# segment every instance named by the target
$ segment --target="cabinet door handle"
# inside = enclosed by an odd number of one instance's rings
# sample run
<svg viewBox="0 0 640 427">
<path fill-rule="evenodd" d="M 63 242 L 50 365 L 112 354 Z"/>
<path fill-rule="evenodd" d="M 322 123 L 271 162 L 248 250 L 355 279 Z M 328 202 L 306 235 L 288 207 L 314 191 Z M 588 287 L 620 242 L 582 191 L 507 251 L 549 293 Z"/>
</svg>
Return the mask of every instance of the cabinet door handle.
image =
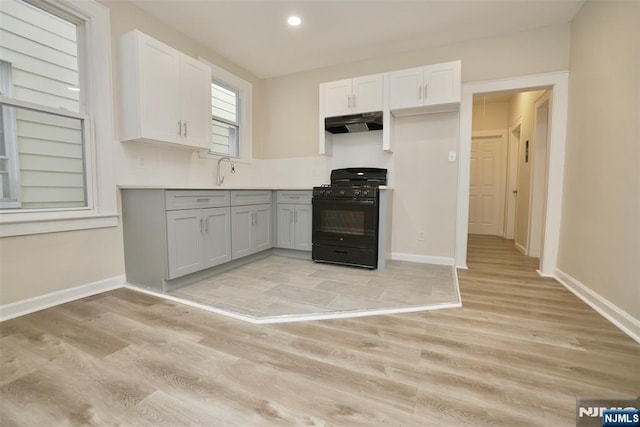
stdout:
<svg viewBox="0 0 640 427">
<path fill-rule="evenodd" d="M 348 95 L 347 100 L 348 108 L 351 108 L 351 95 Z"/>
<path fill-rule="evenodd" d="M 203 203 L 208 202 L 211 200 L 208 198 L 199 198 L 195 200 L 199 203 Z"/>
<path fill-rule="evenodd" d="M 428 86 L 425 82 L 424 89 L 424 99 L 426 100 L 428 96 Z"/>
<path fill-rule="evenodd" d="M 420 84 L 418 87 L 418 99 L 422 99 L 422 88 Z"/>
<path fill-rule="evenodd" d="M 200 223 L 200 232 L 203 233 L 203 220 L 201 217 L 199 221 Z"/>
<path fill-rule="evenodd" d="M 353 98 L 352 107 L 355 108 L 356 106 L 356 95 L 354 94 L 353 93 L 352 98 Z"/>
<path fill-rule="evenodd" d="M 208 218 L 205 218 L 204 221 L 204 232 L 207 233 L 208 233 Z"/>
<path fill-rule="evenodd" d="M 187 137 L 188 133 L 187 132 L 187 121 L 184 121 L 184 137 Z"/>
<path fill-rule="evenodd" d="M 181 136 L 182 136 L 182 122 L 180 119 L 178 122 L 178 135 Z"/>
<path fill-rule="evenodd" d="M 258 223 L 258 217 L 257 212 L 254 213 L 255 217 L 255 225 L 259 224 Z"/>
</svg>

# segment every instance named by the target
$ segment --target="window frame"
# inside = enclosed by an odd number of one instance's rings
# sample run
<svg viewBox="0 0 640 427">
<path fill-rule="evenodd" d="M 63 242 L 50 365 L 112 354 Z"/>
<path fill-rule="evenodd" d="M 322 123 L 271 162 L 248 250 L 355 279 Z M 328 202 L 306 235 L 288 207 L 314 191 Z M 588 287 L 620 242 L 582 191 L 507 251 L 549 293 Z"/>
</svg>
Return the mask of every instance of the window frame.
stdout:
<svg viewBox="0 0 640 427">
<path fill-rule="evenodd" d="M 0 113 L 2 116 L 2 128 L 5 144 L 4 150 L 6 155 L 7 166 L 6 171 L 9 177 L 9 188 L 10 200 L 0 200 L 0 209 L 13 209 L 22 208 L 20 179 L 17 148 L 17 142 L 15 124 L 15 114 L 14 110 L 6 110 L 2 109 Z M 11 63 L 0 59 L 0 74 L 4 76 L 0 81 L 12 82 L 12 72 Z M 11 95 L 12 90 L 12 86 L 4 87 L 0 83 L 0 96 Z"/>
<path fill-rule="evenodd" d="M 77 23 L 82 22 L 78 27 L 79 35 L 78 39 L 79 59 L 79 85 L 81 92 L 79 112 L 63 111 L 58 109 L 0 96 L 0 101 L 8 105 L 79 119 L 83 121 L 85 175 L 87 206 L 70 208 L 57 208 L 30 210 L 0 210 L 0 237 L 87 229 L 118 226 L 118 217 L 115 179 L 113 171 L 112 146 L 114 142 L 111 43 L 109 9 L 93 0 L 27 0 L 33 5 Z"/>
<path fill-rule="evenodd" d="M 233 158 L 239 158 L 240 148 L 240 137 L 242 125 L 241 118 L 241 104 L 240 91 L 221 82 L 214 80 L 211 84 L 216 85 L 230 92 L 235 93 L 236 99 L 236 120 L 234 121 L 218 116 L 212 114 L 212 121 L 216 121 L 236 128 L 236 135 L 234 139 L 234 143 L 235 145 L 229 154 L 222 153 L 214 151 L 211 149 L 209 150 L 210 154 L 215 155 L 223 156 L 227 155 Z"/>
<path fill-rule="evenodd" d="M 223 87 L 237 91 L 238 95 L 238 119 L 239 123 L 238 136 L 238 155 L 234 158 L 234 162 L 251 164 L 252 160 L 252 84 L 232 73 L 214 64 L 202 57 L 198 57 L 198 60 L 210 66 L 212 73 L 211 82 L 222 85 Z M 209 150 L 205 156 L 218 158 L 226 156 Z"/>
</svg>

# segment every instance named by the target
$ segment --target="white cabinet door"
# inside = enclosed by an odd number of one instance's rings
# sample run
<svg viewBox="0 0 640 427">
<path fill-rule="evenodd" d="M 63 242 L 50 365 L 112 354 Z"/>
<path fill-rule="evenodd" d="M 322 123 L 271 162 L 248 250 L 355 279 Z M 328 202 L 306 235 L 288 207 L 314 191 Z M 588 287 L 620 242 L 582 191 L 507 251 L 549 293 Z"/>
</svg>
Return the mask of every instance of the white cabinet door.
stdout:
<svg viewBox="0 0 640 427">
<path fill-rule="evenodd" d="M 352 113 L 358 113 L 380 111 L 383 109 L 383 76 L 381 75 L 374 75 L 361 77 L 352 79 Z"/>
<path fill-rule="evenodd" d="M 207 268 L 215 266 L 231 260 L 231 212 L 229 207 L 202 209 L 203 225 L 203 263 L 202 268 Z"/>
<path fill-rule="evenodd" d="M 249 255 L 253 253 L 252 236 L 252 231 L 254 219 L 254 211 L 252 206 L 237 206 L 235 207 L 231 207 L 232 253 L 232 259 L 237 259 Z"/>
<path fill-rule="evenodd" d="M 351 114 L 352 79 L 346 79 L 322 84 L 320 85 L 321 97 L 323 101 L 323 105 L 321 105 L 324 117 L 331 117 Z"/>
<path fill-rule="evenodd" d="M 390 109 L 405 108 L 414 107 L 423 105 L 423 67 L 417 67 L 415 68 L 401 70 L 389 73 L 389 105 Z"/>
<path fill-rule="evenodd" d="M 137 30 L 124 34 L 120 43 L 121 115 L 121 140 L 148 140 L 172 144 L 176 146 L 199 149 L 208 149 L 211 141 L 211 74 L 210 67 Z"/>
<path fill-rule="evenodd" d="M 211 148 L 211 71 L 207 65 L 185 55 L 180 55 L 180 87 L 181 121 L 182 128 L 179 134 L 184 139 L 184 143 L 191 146 L 207 149 Z"/>
<path fill-rule="evenodd" d="M 177 142 L 177 129 L 180 113 L 179 72 L 180 55 L 178 51 L 160 42 L 141 33 L 138 33 L 137 50 L 139 57 L 137 62 L 139 67 L 136 74 L 138 81 L 138 98 L 139 105 L 125 105 L 125 107 L 139 108 L 140 117 L 139 132 L 147 138 L 161 140 L 169 142 Z M 120 77 L 130 79 L 132 75 Z M 122 100 L 126 103 L 133 100 Z"/>
<path fill-rule="evenodd" d="M 294 249 L 295 245 L 295 229 L 294 218 L 295 212 L 294 205 L 290 204 L 277 204 L 277 241 L 276 246 L 280 248 Z"/>
<path fill-rule="evenodd" d="M 202 219 L 201 210 L 197 209 L 179 210 L 167 212 L 167 240 L 169 275 L 169 279 L 171 279 L 195 272 L 201 269 L 202 257 L 203 250 L 202 245 Z"/>
<path fill-rule="evenodd" d="M 294 219 L 295 229 L 294 234 L 295 238 L 294 245 L 294 249 L 309 251 L 312 249 L 312 205 L 295 205 Z"/>
<path fill-rule="evenodd" d="M 262 205 L 253 205 L 254 217 L 253 234 L 252 238 L 253 244 L 253 252 L 263 251 L 272 247 L 271 230 L 271 204 L 266 204 Z"/>
<path fill-rule="evenodd" d="M 424 67 L 424 105 L 433 105 L 449 103 L 460 102 L 460 88 L 461 84 L 460 79 L 460 69 L 459 62 L 456 61 Z"/>
</svg>

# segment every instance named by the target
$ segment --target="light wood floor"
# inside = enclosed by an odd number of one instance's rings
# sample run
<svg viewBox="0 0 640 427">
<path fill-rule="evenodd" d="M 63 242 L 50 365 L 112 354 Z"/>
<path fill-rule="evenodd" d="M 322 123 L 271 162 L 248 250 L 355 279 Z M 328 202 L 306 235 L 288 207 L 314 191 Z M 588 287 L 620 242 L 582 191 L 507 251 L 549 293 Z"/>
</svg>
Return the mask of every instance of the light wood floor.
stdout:
<svg viewBox="0 0 640 427">
<path fill-rule="evenodd" d="M 507 241 L 489 237 L 470 238 L 469 270 L 459 272 L 463 308 L 409 314 L 274 325 L 253 325 L 123 289 L 59 306 L 0 324 L 0 422 L 2 426 L 114 425 L 137 426 L 189 425 L 224 426 L 332 425 L 337 426 L 455 426 L 460 425 L 575 426 L 575 397 L 619 397 L 640 395 L 640 346 L 552 280 L 541 278 L 535 273 L 535 263 L 518 254 Z"/>
</svg>

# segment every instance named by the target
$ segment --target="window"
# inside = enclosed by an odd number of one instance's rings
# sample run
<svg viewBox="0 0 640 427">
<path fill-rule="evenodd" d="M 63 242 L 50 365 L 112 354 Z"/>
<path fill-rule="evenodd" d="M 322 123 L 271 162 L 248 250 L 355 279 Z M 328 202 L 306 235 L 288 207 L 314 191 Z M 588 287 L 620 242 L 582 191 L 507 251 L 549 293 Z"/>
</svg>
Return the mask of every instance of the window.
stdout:
<svg viewBox="0 0 640 427">
<path fill-rule="evenodd" d="M 212 145 L 211 152 L 218 154 L 227 155 L 233 157 L 238 157 L 239 149 L 239 134 L 240 124 L 239 95 L 238 91 L 227 87 L 219 83 L 215 82 L 211 84 L 212 102 Z"/>
<path fill-rule="evenodd" d="M 250 162 L 252 158 L 252 131 L 251 120 L 252 98 L 252 84 L 200 57 L 199 60 L 209 65 L 212 71 L 212 144 L 209 154 L 235 157 L 239 162 Z"/>
<path fill-rule="evenodd" d="M 116 226 L 118 222 L 115 177 L 113 171 L 113 92 L 111 78 L 111 40 L 108 8 L 93 0 L 0 0 L 0 237 Z"/>
<path fill-rule="evenodd" d="M 0 207 L 4 209 L 33 209 L 87 207 L 86 172 L 84 154 L 85 137 L 84 124 L 87 118 L 81 102 L 83 96 L 80 89 L 79 30 L 83 23 L 61 12 L 53 13 L 20 0 L 2 0 L 1 13 L 0 84 L 2 95 L 2 139 L 0 143 L 0 172 L 2 176 L 2 196 Z"/>
</svg>

